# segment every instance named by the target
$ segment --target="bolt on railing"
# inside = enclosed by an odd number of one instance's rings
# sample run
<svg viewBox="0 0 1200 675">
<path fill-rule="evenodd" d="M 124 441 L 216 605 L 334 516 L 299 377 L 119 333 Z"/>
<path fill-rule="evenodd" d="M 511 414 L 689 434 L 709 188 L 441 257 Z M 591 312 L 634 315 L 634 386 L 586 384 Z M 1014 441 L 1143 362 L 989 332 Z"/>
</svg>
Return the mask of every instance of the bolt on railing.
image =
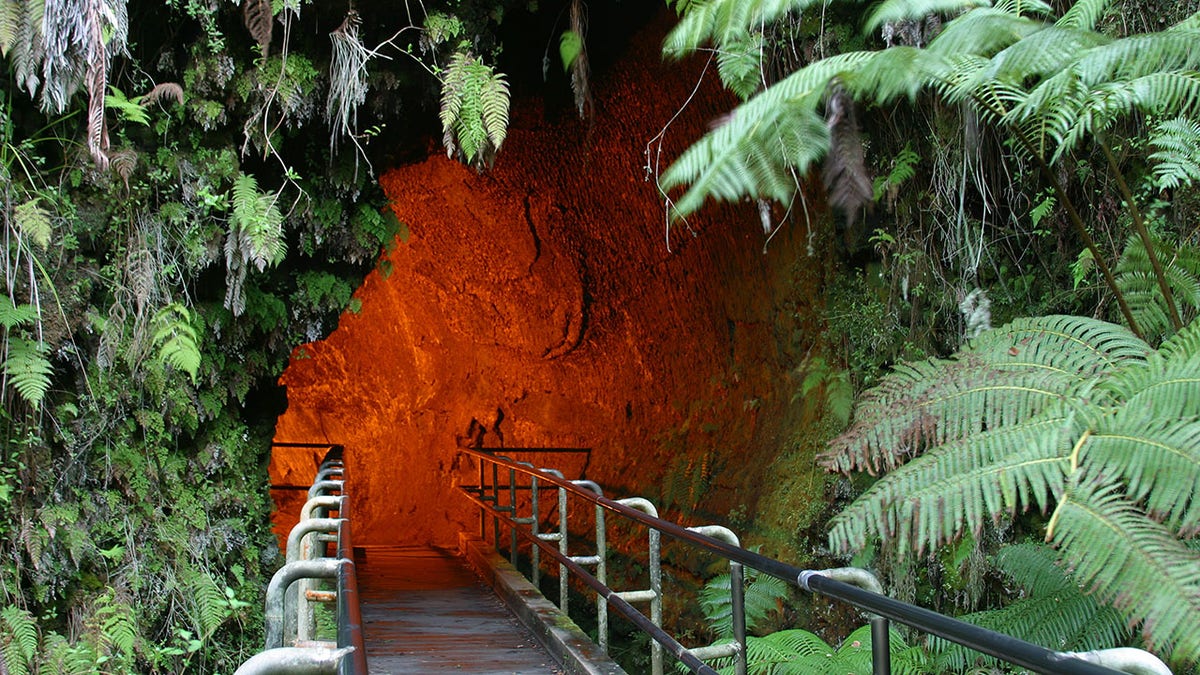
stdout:
<svg viewBox="0 0 1200 675">
<path fill-rule="evenodd" d="M 287 539 L 285 565 L 275 573 L 268 586 L 265 604 L 265 649 L 244 662 L 234 675 L 301 674 L 322 675 L 368 675 L 348 511 L 348 500 L 343 491 L 345 472 L 342 446 L 295 444 L 277 444 L 273 447 L 328 448 L 308 491 L 308 499 L 301 509 L 299 522 L 292 528 Z M 337 635 L 334 640 L 318 640 L 313 602 L 336 602 Z M 317 579 L 333 580 L 335 591 L 318 591 L 313 582 Z M 335 544 L 333 555 L 329 556 L 329 544 Z"/>
<path fill-rule="evenodd" d="M 540 572 L 538 550 L 559 562 L 560 608 L 567 611 L 568 573 L 596 592 L 600 647 L 608 649 L 608 609 L 615 610 L 652 638 L 652 668 L 654 675 L 662 675 L 662 653 L 670 653 L 693 672 L 715 675 L 716 671 L 704 661 L 733 656 L 737 675 L 746 672 L 746 647 L 742 567 L 749 567 L 808 591 L 840 600 L 870 614 L 874 675 L 890 674 L 890 621 L 893 620 L 1034 672 L 1067 675 L 1114 675 L 1121 672 L 1142 675 L 1171 675 L 1171 671 L 1156 657 L 1141 650 L 1122 648 L 1083 653 L 1058 652 L 884 596 L 876 578 L 868 571 L 855 568 L 804 570 L 741 548 L 735 534 L 720 526 L 685 527 L 659 518 L 653 505 L 643 498 L 609 499 L 593 481 L 567 481 L 561 472 L 513 460 L 496 452 L 514 453 L 522 449 L 459 448 L 459 452 L 477 460 L 479 485 L 459 485 L 459 490 L 480 508 L 480 536 L 487 540 L 487 514 L 492 516 L 492 543 L 500 548 L 502 522 L 510 529 L 510 557 L 516 561 L 516 534 L 531 542 L 532 577 L 536 586 Z M 660 532 L 686 544 L 726 558 L 730 562 L 735 639 L 732 644 L 688 649 L 662 629 L 662 592 Z M 607 542 L 604 531 L 605 513 L 611 513 L 649 528 L 648 548 L 651 588 L 619 592 L 606 585 Z M 595 555 L 577 556 L 569 555 L 568 496 L 593 504 L 596 509 Z M 539 533 L 539 493 L 546 488 L 558 491 L 558 532 Z M 530 516 L 519 516 L 518 491 L 530 490 Z M 649 618 L 633 607 L 632 602 L 651 602 Z M 499 468 L 507 469 L 509 483 L 502 487 L 499 483 Z M 517 474 L 528 477 L 528 484 L 518 484 Z M 499 503 L 502 492 L 508 495 L 508 504 Z M 598 568 L 594 576 L 584 564 Z M 485 480 L 490 465 L 491 485 Z"/>
</svg>

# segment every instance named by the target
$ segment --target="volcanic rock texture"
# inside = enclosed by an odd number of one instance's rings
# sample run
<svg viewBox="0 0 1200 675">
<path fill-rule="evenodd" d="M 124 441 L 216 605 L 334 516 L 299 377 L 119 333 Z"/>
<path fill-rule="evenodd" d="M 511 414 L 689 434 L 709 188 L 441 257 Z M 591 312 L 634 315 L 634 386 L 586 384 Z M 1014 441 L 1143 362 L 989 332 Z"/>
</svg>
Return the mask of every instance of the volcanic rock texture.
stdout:
<svg viewBox="0 0 1200 675">
<path fill-rule="evenodd" d="M 357 292 L 362 311 L 345 314 L 329 339 L 299 347 L 281 381 L 287 387 L 288 409 L 278 422 L 276 441 L 342 443 L 346 446 L 357 543 L 455 546 L 458 530 L 476 531 L 478 519 L 451 485 L 477 479 L 455 453 L 474 419 L 486 429 L 485 446 L 590 448 L 589 453 L 513 456 L 598 481 L 610 496 L 646 496 L 696 520 L 724 518 L 733 508 L 752 513 L 771 462 L 780 450 L 793 389 L 788 373 L 802 356 L 820 264 L 808 255 L 803 216 L 772 240 L 764 253 L 765 238 L 755 205 L 712 206 L 665 237 L 664 203 L 645 167 L 662 167 L 731 108 L 710 67 L 697 95 L 692 97 L 704 63 L 663 63 L 658 48 L 672 18 L 663 16 L 634 38 L 624 56 L 594 83 L 597 117 L 590 123 L 548 111 L 540 99 L 515 99 L 510 132 L 492 170 L 482 175 L 440 154 L 390 171 L 381 178 L 392 208 L 408 229 Z M 287 473 L 281 452 L 272 473 Z M 666 127 L 661 155 L 655 136 Z"/>
</svg>

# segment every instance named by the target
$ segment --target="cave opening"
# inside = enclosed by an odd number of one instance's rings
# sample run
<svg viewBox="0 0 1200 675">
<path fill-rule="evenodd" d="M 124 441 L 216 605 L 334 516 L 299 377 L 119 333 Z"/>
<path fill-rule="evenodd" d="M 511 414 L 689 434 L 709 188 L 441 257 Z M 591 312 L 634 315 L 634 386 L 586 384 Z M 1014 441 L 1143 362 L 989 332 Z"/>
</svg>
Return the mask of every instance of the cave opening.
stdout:
<svg viewBox="0 0 1200 675">
<path fill-rule="evenodd" d="M 354 481 L 355 535 L 359 543 L 453 548 L 458 532 L 478 527 L 472 507 L 454 493 L 456 441 L 473 421 L 486 429 L 485 446 L 591 448 L 585 475 L 615 494 L 647 496 L 669 512 L 727 522 L 731 512 L 752 513 L 796 415 L 789 375 L 812 342 L 811 311 L 825 262 L 809 253 L 804 218 L 782 230 L 767 246 L 757 209 L 744 205 L 714 207 L 667 232 L 664 206 L 653 175 L 735 104 L 702 60 L 664 64 L 659 47 L 673 20 L 669 12 L 622 7 L 594 16 L 594 31 L 618 33 L 619 11 L 646 15 L 643 27 L 622 42 L 608 42 L 592 80 L 597 108 L 591 121 L 576 118 L 566 84 L 558 94 L 516 85 L 509 134 L 491 170 L 481 174 L 435 150 L 416 161 L 394 166 L 379 179 L 403 232 L 355 294 L 362 308 L 346 312 L 329 338 L 297 347 L 281 380 L 287 391 L 287 410 L 277 419 L 276 441 L 344 444 Z M 541 40 L 511 40 L 510 60 L 542 62 Z M 283 456 L 273 457 L 272 474 L 286 473 Z M 287 524 L 277 520 L 276 531 L 286 537 Z M 281 503 L 278 515 L 295 511 Z"/>
</svg>

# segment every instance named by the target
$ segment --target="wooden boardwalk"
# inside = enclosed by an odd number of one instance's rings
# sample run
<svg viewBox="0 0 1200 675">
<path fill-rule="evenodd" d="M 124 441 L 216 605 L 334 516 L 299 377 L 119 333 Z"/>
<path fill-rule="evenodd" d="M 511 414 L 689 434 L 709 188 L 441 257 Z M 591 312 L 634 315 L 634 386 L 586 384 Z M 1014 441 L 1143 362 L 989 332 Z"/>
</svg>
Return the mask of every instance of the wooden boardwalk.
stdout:
<svg viewBox="0 0 1200 675">
<path fill-rule="evenodd" d="M 425 548 L 366 547 L 355 550 L 368 664 L 372 675 L 393 675 L 450 673 L 498 675 L 562 672 L 553 659 L 507 611 L 495 595 L 455 555 Z"/>
</svg>

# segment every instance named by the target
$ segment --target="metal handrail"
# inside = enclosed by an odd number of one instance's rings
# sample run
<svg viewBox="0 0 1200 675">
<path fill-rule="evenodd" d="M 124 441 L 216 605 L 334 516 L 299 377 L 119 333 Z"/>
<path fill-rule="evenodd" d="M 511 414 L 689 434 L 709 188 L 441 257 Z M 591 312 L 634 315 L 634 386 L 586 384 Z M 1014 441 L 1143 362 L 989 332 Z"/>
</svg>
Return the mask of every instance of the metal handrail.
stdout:
<svg viewBox="0 0 1200 675">
<path fill-rule="evenodd" d="M 875 675 L 884 675 L 890 670 L 890 631 L 886 621 L 893 620 L 1034 672 L 1067 675 L 1109 675 L 1144 672 L 1171 673 L 1157 658 L 1143 651 L 1135 670 L 1125 666 L 1125 649 L 1121 659 L 1059 652 L 887 597 L 867 583 L 863 571 L 835 570 L 805 570 L 747 550 L 732 542 L 666 521 L 631 505 L 629 500 L 614 500 L 566 479 L 556 471 L 535 468 L 500 455 L 489 449 L 462 448 L 458 451 L 479 461 L 479 486 L 459 485 L 460 491 L 480 507 L 481 536 L 486 537 L 485 512 L 490 513 L 495 524 L 493 542 L 499 546 L 501 521 L 559 562 L 560 570 L 568 570 L 605 600 L 609 607 L 627 618 L 695 673 L 716 673 L 659 626 L 636 609 L 618 593 L 577 564 L 566 554 L 566 547 L 552 546 L 544 535 L 529 534 L 520 526 L 525 519 L 516 517 L 515 478 L 506 487 L 513 496 L 506 507 L 499 504 L 498 468 L 505 468 L 514 478 L 517 473 L 530 477 L 530 486 L 519 486 L 535 495 L 542 489 L 558 489 L 560 497 L 560 531 L 566 531 L 565 493 L 649 528 L 651 533 L 660 533 L 797 586 L 803 590 L 835 598 L 874 615 L 871 621 Z M 492 464 L 492 484 L 486 486 L 484 464 Z M 535 510 L 531 517 L 536 524 L 540 514 Z M 566 538 L 553 537 L 556 545 Z"/>
<path fill-rule="evenodd" d="M 266 628 L 265 649 L 243 663 L 234 675 L 300 674 L 327 675 L 368 675 L 367 667 L 347 502 L 343 488 L 346 475 L 343 446 L 291 443 L 276 443 L 274 447 L 329 448 L 318 467 L 297 524 L 288 536 L 286 563 L 273 577 L 268 587 L 265 610 Z M 315 621 L 308 598 L 310 594 L 318 599 L 331 595 L 336 599 L 337 635 L 333 642 L 313 642 Z M 336 590 L 333 594 L 311 592 L 309 584 L 316 578 L 333 579 Z M 326 543 L 330 538 L 337 544 L 332 558 L 328 557 Z M 330 511 L 337 511 L 337 518 L 329 518 Z"/>
</svg>

